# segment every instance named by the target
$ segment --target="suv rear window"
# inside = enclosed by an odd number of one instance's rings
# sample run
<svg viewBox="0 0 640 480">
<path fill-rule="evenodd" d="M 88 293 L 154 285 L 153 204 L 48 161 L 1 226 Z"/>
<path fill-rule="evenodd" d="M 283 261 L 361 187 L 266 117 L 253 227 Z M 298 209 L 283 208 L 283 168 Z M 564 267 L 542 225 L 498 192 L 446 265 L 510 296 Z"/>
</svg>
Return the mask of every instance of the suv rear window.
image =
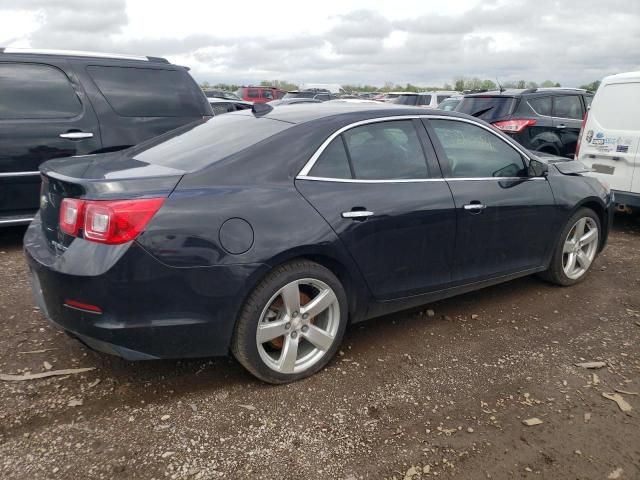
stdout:
<svg viewBox="0 0 640 480">
<path fill-rule="evenodd" d="M 69 118 L 81 114 L 82 106 L 71 84 L 65 74 L 57 68 L 46 65 L 10 63 L 0 63 L 0 119 L 38 119 Z"/>
<path fill-rule="evenodd" d="M 481 96 L 475 97 L 464 97 L 458 106 L 456 110 L 479 118 L 489 122 L 496 120 L 512 113 L 516 100 L 514 97 L 496 96 Z"/>
<path fill-rule="evenodd" d="M 132 147 L 130 154 L 136 160 L 190 172 L 198 170 L 245 149 L 292 126 L 292 124 L 265 118 L 257 118 L 251 115 L 232 113 L 213 117 L 206 122 L 195 126 L 193 123 Z"/>
<path fill-rule="evenodd" d="M 205 101 L 199 88 L 185 71 L 128 67 L 96 66 L 88 66 L 87 70 L 105 98 L 117 114 L 127 117 L 195 117 L 207 114 L 204 105 Z"/>
<path fill-rule="evenodd" d="M 403 105 L 409 105 L 413 106 L 417 105 L 418 100 L 419 96 L 417 95 L 401 95 L 392 101 L 392 103 Z M 429 99 L 430 101 L 430 96 Z"/>
</svg>

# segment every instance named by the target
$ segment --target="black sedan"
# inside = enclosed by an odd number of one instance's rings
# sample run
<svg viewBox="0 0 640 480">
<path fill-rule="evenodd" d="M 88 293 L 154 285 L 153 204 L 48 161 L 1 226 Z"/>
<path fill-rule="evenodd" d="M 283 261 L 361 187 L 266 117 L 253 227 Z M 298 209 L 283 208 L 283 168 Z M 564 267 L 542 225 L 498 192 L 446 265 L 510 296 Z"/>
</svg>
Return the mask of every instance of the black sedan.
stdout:
<svg viewBox="0 0 640 480">
<path fill-rule="evenodd" d="M 583 281 L 598 252 L 605 246 L 612 216 L 612 194 L 595 179 L 581 174 L 586 170 L 579 162 L 533 155 L 498 130 L 480 120 L 462 114 L 400 106 L 344 103 L 280 107 L 256 106 L 251 110 L 230 113 L 174 131 L 125 151 L 49 161 L 41 167 L 43 182 L 40 211 L 26 233 L 24 243 L 38 305 L 51 320 L 93 349 L 132 359 L 192 357 L 233 354 L 250 372 L 266 382 L 283 383 L 303 378 L 321 369 L 338 350 L 346 325 L 535 273 L 561 286 Z"/>
</svg>

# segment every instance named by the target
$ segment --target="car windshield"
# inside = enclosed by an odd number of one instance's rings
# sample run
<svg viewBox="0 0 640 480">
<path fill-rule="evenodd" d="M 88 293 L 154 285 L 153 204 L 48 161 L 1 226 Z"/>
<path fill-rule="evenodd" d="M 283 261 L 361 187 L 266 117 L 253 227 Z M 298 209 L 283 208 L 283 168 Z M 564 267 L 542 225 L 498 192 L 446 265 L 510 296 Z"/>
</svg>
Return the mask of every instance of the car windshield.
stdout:
<svg viewBox="0 0 640 480">
<path fill-rule="evenodd" d="M 401 95 L 393 100 L 392 103 L 404 105 L 417 105 L 418 97 L 418 95 Z"/>
<path fill-rule="evenodd" d="M 496 120 L 511 113 L 515 104 L 515 98 L 503 96 L 474 96 L 472 97 L 464 97 L 456 109 L 456 111 L 468 114 L 489 122 Z"/>
<path fill-rule="evenodd" d="M 456 99 L 455 99 L 450 98 L 443 101 L 439 104 L 437 108 L 441 110 L 448 111 L 453 111 L 457 106 L 460 102 L 462 100 L 458 98 Z"/>
</svg>

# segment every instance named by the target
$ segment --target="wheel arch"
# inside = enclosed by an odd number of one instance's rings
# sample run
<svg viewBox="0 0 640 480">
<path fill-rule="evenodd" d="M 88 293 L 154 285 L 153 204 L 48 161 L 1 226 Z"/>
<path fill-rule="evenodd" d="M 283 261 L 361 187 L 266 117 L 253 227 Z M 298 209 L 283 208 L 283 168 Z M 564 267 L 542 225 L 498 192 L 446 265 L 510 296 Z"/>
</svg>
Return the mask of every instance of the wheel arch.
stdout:
<svg viewBox="0 0 640 480">
<path fill-rule="evenodd" d="M 600 235 L 598 251 L 601 251 L 605 243 L 606 235 L 606 229 L 608 228 L 608 224 L 606 216 L 606 209 L 605 205 L 601 199 L 596 197 L 592 197 L 584 199 L 576 205 L 570 215 L 572 215 L 581 208 L 588 208 L 595 212 L 600 221 L 600 227 L 603 233 Z"/>
<path fill-rule="evenodd" d="M 271 271 L 283 264 L 298 260 L 306 260 L 314 262 L 328 269 L 338 278 L 344 288 L 348 303 L 349 323 L 354 323 L 365 319 L 370 295 L 358 269 L 350 257 L 343 255 L 337 255 L 328 249 L 311 246 L 297 247 L 280 253 L 265 263 L 263 267 L 255 272 L 248 281 L 248 287 L 243 303 L 250 294 Z"/>
</svg>

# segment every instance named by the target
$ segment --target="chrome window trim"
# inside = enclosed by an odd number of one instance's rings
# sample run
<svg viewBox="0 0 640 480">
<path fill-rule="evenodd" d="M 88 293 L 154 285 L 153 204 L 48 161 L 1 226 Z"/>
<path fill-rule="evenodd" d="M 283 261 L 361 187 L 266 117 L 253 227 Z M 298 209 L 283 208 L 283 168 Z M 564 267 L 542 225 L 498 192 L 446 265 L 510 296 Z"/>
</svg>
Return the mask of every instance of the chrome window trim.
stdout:
<svg viewBox="0 0 640 480">
<path fill-rule="evenodd" d="M 545 177 L 461 177 L 449 177 L 418 179 L 397 179 L 393 180 L 381 179 L 377 180 L 361 179 L 343 179 L 326 177 L 306 176 L 298 176 L 295 180 L 319 181 L 323 182 L 344 183 L 378 184 L 391 183 L 414 183 L 437 182 L 466 181 L 525 181 L 533 180 L 535 181 L 546 180 Z"/>
<path fill-rule="evenodd" d="M 474 125 L 484 129 L 512 147 L 519 153 L 530 163 L 531 157 L 526 153 L 512 140 L 493 130 L 493 128 L 467 118 L 433 114 L 429 115 L 422 114 L 420 115 L 400 115 L 368 119 L 355 122 L 342 127 L 330 135 L 313 154 L 296 176 L 296 179 L 317 179 L 325 177 L 315 177 L 308 174 L 329 144 L 338 136 L 344 132 L 353 128 L 368 124 L 402 120 L 423 119 L 437 119 L 457 121 Z M 388 180 L 371 180 L 370 182 L 376 183 L 393 182 L 401 183 L 425 181 L 430 181 L 435 179 L 390 179 Z M 354 183 L 359 183 L 357 179 L 331 179 L 338 181 L 348 181 Z M 498 178 L 535 178 L 533 177 L 487 177 L 491 179 Z M 369 182 L 362 179 L 361 182 Z"/>
<path fill-rule="evenodd" d="M 40 171 L 21 171 L 17 172 L 4 172 L 0 173 L 0 178 L 15 177 L 31 176 L 40 175 Z"/>
</svg>

